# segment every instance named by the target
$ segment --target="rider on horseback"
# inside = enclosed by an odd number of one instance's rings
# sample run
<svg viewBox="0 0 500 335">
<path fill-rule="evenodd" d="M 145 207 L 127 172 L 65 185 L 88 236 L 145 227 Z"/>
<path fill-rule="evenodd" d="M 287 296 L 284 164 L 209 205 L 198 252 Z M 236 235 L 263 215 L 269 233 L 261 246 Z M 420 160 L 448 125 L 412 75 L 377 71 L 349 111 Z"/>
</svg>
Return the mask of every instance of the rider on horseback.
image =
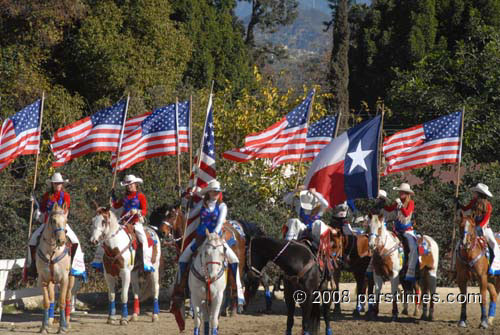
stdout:
<svg viewBox="0 0 500 335">
<path fill-rule="evenodd" d="M 192 210 L 188 216 L 192 217 L 199 214 L 200 218 L 200 222 L 196 231 L 196 237 L 184 250 L 179 259 L 179 270 L 173 295 L 175 300 L 183 299 L 184 293 L 188 278 L 188 273 L 187 268 L 193 254 L 206 238 L 206 229 L 210 233 L 216 232 L 221 235 L 224 222 L 226 221 L 227 211 L 227 206 L 222 200 L 222 192 L 219 181 L 213 180 L 199 193 L 203 198 Z M 239 273 L 239 262 L 238 258 L 232 249 L 227 244 L 224 240 L 225 253 L 227 257 L 232 275 L 236 283 L 238 299 L 238 304 L 243 306 L 245 301 Z"/>
<path fill-rule="evenodd" d="M 390 205 L 383 208 L 388 212 L 397 211 L 397 218 L 394 224 L 395 231 L 400 235 L 407 239 L 409 250 L 408 268 L 406 273 L 405 280 L 410 281 L 415 281 L 415 274 L 418 257 L 418 253 L 416 240 L 416 236 L 413 229 L 412 215 L 415 207 L 414 202 L 410 196 L 415 194 L 411 189 L 409 184 L 403 182 L 400 186 L 392 189 L 399 191 L 399 197 Z"/>
<path fill-rule="evenodd" d="M 340 229 L 344 235 L 354 235 L 352 227 L 347 219 L 349 210 L 349 207 L 346 201 L 336 206 L 333 211 L 332 215 L 331 226 L 335 228 Z"/>
<path fill-rule="evenodd" d="M 45 182 L 51 189 L 43 195 L 41 206 L 36 203 L 38 208 L 35 215 L 35 219 L 41 223 L 40 227 L 32 234 L 28 244 L 30 251 L 28 258 L 28 264 L 25 279 L 29 278 L 35 278 L 37 274 L 35 256 L 40 237 L 47 224 L 54 205 L 56 202 L 61 208 L 65 203 L 68 211 L 70 207 L 70 196 L 68 192 L 64 190 L 64 184 L 69 180 L 65 180 L 60 173 L 54 173 L 52 177 Z M 87 279 L 87 274 L 85 270 L 84 255 L 82 251 L 80 243 L 76 235 L 68 224 L 66 226 L 66 235 L 72 244 L 72 266 L 70 274 L 74 276 L 80 276 L 85 282 Z"/>
<path fill-rule="evenodd" d="M 148 239 L 143 226 L 144 218 L 147 214 L 147 201 L 145 195 L 138 191 L 138 184 L 143 182 L 143 180 L 133 175 L 127 175 L 124 180 L 119 184 L 123 187 L 126 187 L 126 195 L 122 200 L 117 200 L 114 190 L 112 190 L 112 204 L 114 209 L 123 208 L 123 212 L 121 216 L 123 221 L 131 223 L 134 225 L 134 230 L 139 241 L 142 245 L 144 271 L 149 272 L 154 272 L 154 268 L 150 258 L 146 256 L 148 248 Z"/>
<path fill-rule="evenodd" d="M 489 225 L 489 222 L 493 208 L 487 197 L 493 197 L 486 184 L 479 183 L 474 187 L 472 187 L 473 197 L 467 206 L 460 205 L 457 200 L 458 207 L 465 211 L 472 210 L 476 224 L 477 224 L 478 236 L 484 235 L 488 244 L 493 251 L 494 257 L 489 270 L 489 275 L 500 275 L 500 249 L 496 240 L 495 235 Z"/>
<path fill-rule="evenodd" d="M 293 205 L 299 218 L 289 219 L 286 227 L 290 227 L 297 220 L 306 227 L 306 234 L 310 236 L 312 233 L 313 223 L 318 220 L 320 220 L 325 211 L 329 205 L 327 200 L 318 192 L 313 188 L 309 190 L 306 190 L 305 186 L 301 185 L 297 190 L 287 193 L 283 199 L 283 201 L 288 205 Z M 290 239 L 294 237 L 289 235 L 298 233 L 288 230 L 285 239 Z"/>
</svg>

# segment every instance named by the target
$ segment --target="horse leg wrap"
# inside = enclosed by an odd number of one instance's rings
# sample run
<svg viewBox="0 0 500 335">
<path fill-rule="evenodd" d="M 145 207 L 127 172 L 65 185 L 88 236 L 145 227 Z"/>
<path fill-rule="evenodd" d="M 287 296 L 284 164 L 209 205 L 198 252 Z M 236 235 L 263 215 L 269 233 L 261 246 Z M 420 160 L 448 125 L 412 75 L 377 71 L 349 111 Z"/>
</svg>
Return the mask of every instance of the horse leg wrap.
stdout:
<svg viewBox="0 0 500 335">
<path fill-rule="evenodd" d="M 330 328 L 326 328 L 325 334 L 328 335 L 333 335 L 333 330 Z"/>
<path fill-rule="evenodd" d="M 122 306 L 122 318 L 127 318 L 128 316 L 128 308 L 127 303 L 123 303 Z"/>
<path fill-rule="evenodd" d="M 482 320 L 486 319 L 486 309 L 484 305 L 483 304 L 479 305 L 481 306 L 481 320 Z"/>
<path fill-rule="evenodd" d="M 269 309 L 270 308 L 272 303 L 271 292 L 269 290 L 265 290 L 265 295 L 266 307 Z"/>
<path fill-rule="evenodd" d="M 489 311 L 488 316 L 491 317 L 495 317 L 496 313 L 496 302 L 492 301 L 490 301 L 489 307 Z"/>
<path fill-rule="evenodd" d="M 195 326 L 193 334 L 196 335 L 200 335 L 200 329 L 196 327 Z"/>
<path fill-rule="evenodd" d="M 50 304 L 48 312 L 49 318 L 52 318 L 52 320 L 55 316 L 55 305 L 53 302 L 51 303 Z"/>
<path fill-rule="evenodd" d="M 43 326 L 45 327 L 48 326 L 49 320 L 49 309 L 45 309 L 44 312 Z"/>
<path fill-rule="evenodd" d="M 134 305 L 133 314 L 138 315 L 140 314 L 140 303 L 138 298 L 134 298 Z"/>
<path fill-rule="evenodd" d="M 65 309 L 65 308 L 60 307 L 60 328 L 64 328 L 63 329 L 67 328 Z"/>
<path fill-rule="evenodd" d="M 159 304 L 158 299 L 154 299 L 153 304 L 153 314 L 159 314 Z"/>
<path fill-rule="evenodd" d="M 114 316 L 116 313 L 116 306 L 115 301 L 110 301 L 109 304 L 109 310 L 108 315 L 110 316 Z"/>
<path fill-rule="evenodd" d="M 208 322 L 204 322 L 204 335 L 209 335 L 210 325 L 209 327 L 209 322 L 207 321 Z"/>
<path fill-rule="evenodd" d="M 66 318 L 69 318 L 71 313 L 72 308 L 71 301 L 72 300 L 66 300 L 65 310 Z"/>
<path fill-rule="evenodd" d="M 416 304 L 418 307 L 421 303 L 421 291 L 417 289 L 415 290 L 416 298 Z"/>
<path fill-rule="evenodd" d="M 218 335 L 219 333 L 218 332 L 218 328 L 214 328 L 212 331 L 212 335 Z"/>
</svg>

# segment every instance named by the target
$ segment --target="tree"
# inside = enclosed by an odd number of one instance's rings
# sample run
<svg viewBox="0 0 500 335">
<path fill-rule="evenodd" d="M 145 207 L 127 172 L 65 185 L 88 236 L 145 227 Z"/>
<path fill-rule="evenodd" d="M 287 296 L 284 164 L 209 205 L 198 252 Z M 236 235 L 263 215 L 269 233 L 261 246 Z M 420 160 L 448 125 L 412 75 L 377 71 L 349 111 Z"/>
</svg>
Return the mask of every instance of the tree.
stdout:
<svg viewBox="0 0 500 335">
<path fill-rule="evenodd" d="M 250 20 L 246 32 L 246 37 L 245 42 L 249 47 L 254 48 L 256 47 L 254 32 L 257 27 L 266 32 L 275 32 L 278 27 L 291 24 L 295 19 L 297 15 L 297 10 L 298 4 L 297 0 L 238 0 L 251 3 L 252 9 Z"/>
<path fill-rule="evenodd" d="M 349 93 L 348 89 L 349 79 L 349 68 L 348 57 L 350 41 L 350 28 L 348 20 L 349 10 L 348 0 L 331 0 L 330 3 L 334 14 L 333 43 L 330 65 L 329 82 L 331 86 L 331 91 L 333 95 L 333 102 L 335 110 L 342 113 L 344 115 L 348 115 L 349 111 Z M 347 118 L 343 118 L 345 121 Z"/>
<path fill-rule="evenodd" d="M 203 0 L 176 0 L 171 2 L 174 10 L 171 16 L 172 19 L 183 24 L 189 37 L 193 44 L 193 52 L 184 75 L 184 83 L 195 88 L 210 87 L 211 81 L 215 80 L 215 90 L 223 89 L 227 82 L 231 82 L 236 92 L 253 84 L 252 66 L 249 51 L 243 40 L 243 28 L 234 16 L 234 9 L 236 2 L 232 0 L 219 0 L 215 1 Z"/>
</svg>

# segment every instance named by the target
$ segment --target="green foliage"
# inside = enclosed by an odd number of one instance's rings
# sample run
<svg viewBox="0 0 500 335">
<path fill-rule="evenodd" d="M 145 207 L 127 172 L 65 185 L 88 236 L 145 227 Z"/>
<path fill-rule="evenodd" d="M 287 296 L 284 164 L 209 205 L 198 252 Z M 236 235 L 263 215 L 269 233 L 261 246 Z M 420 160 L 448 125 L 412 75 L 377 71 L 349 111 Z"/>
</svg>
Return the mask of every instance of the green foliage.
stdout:
<svg viewBox="0 0 500 335">
<path fill-rule="evenodd" d="M 456 52 L 439 51 L 431 54 L 416 64 L 414 69 L 409 71 L 398 71 L 396 79 L 393 83 L 389 95 L 390 104 L 394 112 L 393 122 L 398 123 L 402 126 L 410 124 L 417 124 L 447 113 L 465 108 L 464 147 L 465 155 L 479 162 L 488 162 L 497 161 L 500 156 L 500 149 L 497 142 L 497 138 L 500 131 L 500 119 L 498 115 L 500 104 L 500 33 L 489 26 L 478 26 L 467 43 L 458 43 Z"/>
</svg>

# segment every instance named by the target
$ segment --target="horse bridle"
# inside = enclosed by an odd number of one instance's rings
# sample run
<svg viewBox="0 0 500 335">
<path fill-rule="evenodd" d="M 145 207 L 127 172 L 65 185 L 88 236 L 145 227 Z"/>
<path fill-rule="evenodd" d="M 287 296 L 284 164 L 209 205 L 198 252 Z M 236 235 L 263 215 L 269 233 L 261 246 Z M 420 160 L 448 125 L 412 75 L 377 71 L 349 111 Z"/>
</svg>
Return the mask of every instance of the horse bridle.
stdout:
<svg viewBox="0 0 500 335">
<path fill-rule="evenodd" d="M 471 268 L 481 259 L 481 257 L 485 256 L 485 254 L 482 248 L 480 248 L 480 252 L 475 258 L 470 261 L 468 261 L 461 255 L 461 251 L 468 251 L 472 250 L 476 247 L 479 238 L 476 233 L 476 236 L 473 241 L 474 242 L 472 246 L 469 246 L 464 248 L 463 246 L 463 242 L 460 243 L 458 248 L 456 252 L 458 257 L 461 262 Z M 464 228 L 464 235 L 468 235 L 470 233 Z M 466 220 L 468 220 L 467 217 Z"/>
<path fill-rule="evenodd" d="M 63 215 L 66 213 L 62 210 L 58 210 L 56 211 L 52 211 L 51 214 L 51 218 L 54 215 Z M 58 227 L 60 228 L 55 227 L 57 228 L 53 229 L 53 233 L 55 236 L 58 232 L 62 231 L 66 232 L 66 229 L 63 227 Z M 49 223 L 52 224 L 52 223 L 53 222 Z"/>
</svg>

